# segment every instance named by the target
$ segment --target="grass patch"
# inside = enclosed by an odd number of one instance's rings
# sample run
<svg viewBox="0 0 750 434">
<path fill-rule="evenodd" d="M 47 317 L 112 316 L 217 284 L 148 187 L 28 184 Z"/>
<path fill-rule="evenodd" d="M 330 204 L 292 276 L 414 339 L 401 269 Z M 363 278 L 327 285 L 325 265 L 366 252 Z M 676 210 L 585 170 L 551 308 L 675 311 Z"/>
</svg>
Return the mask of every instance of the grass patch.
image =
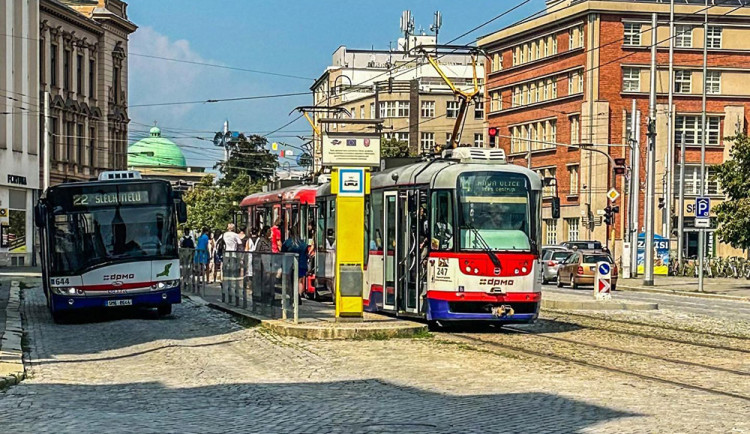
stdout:
<svg viewBox="0 0 750 434">
<path fill-rule="evenodd" d="M 232 315 L 231 317 L 234 323 L 239 325 L 244 328 L 248 329 L 257 327 L 261 324 L 260 321 L 255 320 L 244 316 L 240 316 Z"/>
</svg>

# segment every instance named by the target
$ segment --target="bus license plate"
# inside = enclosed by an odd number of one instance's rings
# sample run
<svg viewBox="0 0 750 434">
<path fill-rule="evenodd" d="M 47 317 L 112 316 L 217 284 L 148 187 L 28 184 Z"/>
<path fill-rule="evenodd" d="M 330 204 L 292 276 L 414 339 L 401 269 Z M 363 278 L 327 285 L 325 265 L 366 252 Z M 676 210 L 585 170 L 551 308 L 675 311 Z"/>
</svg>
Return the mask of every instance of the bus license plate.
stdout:
<svg viewBox="0 0 750 434">
<path fill-rule="evenodd" d="M 109 307 L 118 306 L 128 306 L 132 305 L 132 300 L 130 299 L 122 299 L 120 300 L 108 300 L 106 305 Z"/>
</svg>

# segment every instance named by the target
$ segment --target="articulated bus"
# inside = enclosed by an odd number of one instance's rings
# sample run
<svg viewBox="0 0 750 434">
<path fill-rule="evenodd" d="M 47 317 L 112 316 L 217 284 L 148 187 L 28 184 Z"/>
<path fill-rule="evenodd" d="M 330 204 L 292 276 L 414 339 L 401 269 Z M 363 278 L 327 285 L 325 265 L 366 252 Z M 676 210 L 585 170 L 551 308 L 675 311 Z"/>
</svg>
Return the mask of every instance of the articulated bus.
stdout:
<svg viewBox="0 0 750 434">
<path fill-rule="evenodd" d="M 60 321 L 70 312 L 82 309 L 127 306 L 157 307 L 159 315 L 171 314 L 172 304 L 181 302 L 177 230 L 177 224 L 186 221 L 186 207 L 167 181 L 159 180 L 143 180 L 138 172 L 103 172 L 97 181 L 67 183 L 51 187 L 45 191 L 35 209 L 35 224 L 39 228 L 44 289 L 48 306 L 55 321 Z"/>
</svg>

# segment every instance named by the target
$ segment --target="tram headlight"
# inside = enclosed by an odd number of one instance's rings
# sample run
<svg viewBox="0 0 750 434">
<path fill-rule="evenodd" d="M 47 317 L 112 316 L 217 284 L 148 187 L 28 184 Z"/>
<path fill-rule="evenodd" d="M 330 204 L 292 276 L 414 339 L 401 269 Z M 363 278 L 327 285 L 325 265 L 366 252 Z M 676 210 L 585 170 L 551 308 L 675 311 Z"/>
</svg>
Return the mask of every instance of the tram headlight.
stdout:
<svg viewBox="0 0 750 434">
<path fill-rule="evenodd" d="M 526 273 L 528 271 L 526 267 L 524 267 L 526 266 L 522 267 L 521 271 L 524 273 Z"/>
<path fill-rule="evenodd" d="M 517 267 L 514 271 L 514 272 L 517 276 L 520 272 L 520 271 Z"/>
</svg>

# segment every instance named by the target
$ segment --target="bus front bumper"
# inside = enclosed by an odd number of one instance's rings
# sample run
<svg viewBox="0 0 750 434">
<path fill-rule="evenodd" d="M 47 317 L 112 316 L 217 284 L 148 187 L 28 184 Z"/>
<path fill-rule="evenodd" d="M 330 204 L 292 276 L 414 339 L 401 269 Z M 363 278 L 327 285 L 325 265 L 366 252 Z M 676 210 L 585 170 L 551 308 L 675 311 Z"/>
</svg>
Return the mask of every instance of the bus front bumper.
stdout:
<svg viewBox="0 0 750 434">
<path fill-rule="evenodd" d="M 52 307 L 53 311 L 58 311 L 99 308 L 132 306 L 143 307 L 157 307 L 163 305 L 181 303 L 181 294 L 179 286 L 167 290 L 144 293 L 94 296 L 89 295 L 84 297 L 68 295 L 50 294 Z"/>
</svg>

